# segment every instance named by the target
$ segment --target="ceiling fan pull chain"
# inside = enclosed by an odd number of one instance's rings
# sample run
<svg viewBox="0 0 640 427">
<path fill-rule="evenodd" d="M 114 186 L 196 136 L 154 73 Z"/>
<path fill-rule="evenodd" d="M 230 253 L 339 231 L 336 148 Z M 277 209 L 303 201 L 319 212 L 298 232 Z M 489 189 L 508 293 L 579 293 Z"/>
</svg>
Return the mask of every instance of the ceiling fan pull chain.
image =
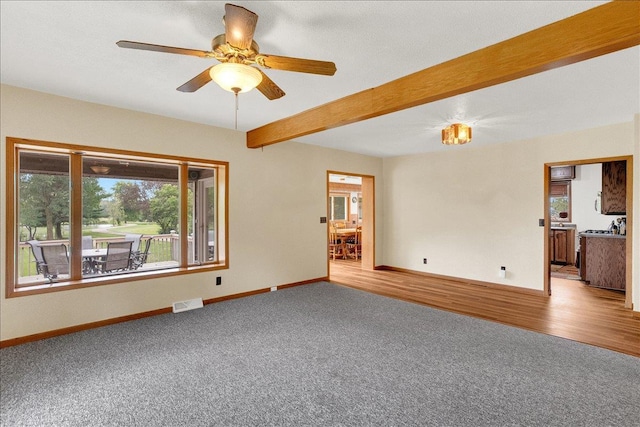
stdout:
<svg viewBox="0 0 640 427">
<path fill-rule="evenodd" d="M 240 90 L 239 88 L 232 88 L 233 91 L 235 96 L 235 130 L 239 129 L 238 128 L 237 125 L 237 121 L 239 105 L 238 94 Z"/>
</svg>

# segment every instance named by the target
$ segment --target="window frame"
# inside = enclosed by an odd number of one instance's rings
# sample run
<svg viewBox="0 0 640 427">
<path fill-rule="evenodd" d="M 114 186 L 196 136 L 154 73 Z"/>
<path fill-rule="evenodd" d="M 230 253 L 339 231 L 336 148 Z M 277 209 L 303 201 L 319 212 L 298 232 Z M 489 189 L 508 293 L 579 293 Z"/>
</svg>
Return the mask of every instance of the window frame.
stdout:
<svg viewBox="0 0 640 427">
<path fill-rule="evenodd" d="M 6 252 L 4 261 L 5 271 L 5 297 L 8 298 L 69 290 L 156 278 L 227 269 L 229 268 L 229 234 L 228 230 L 229 198 L 229 163 L 224 161 L 115 149 L 10 137 L 6 137 L 6 211 L 5 238 Z M 188 210 L 189 167 L 196 166 L 216 169 L 217 173 L 216 191 L 217 235 L 217 258 L 214 262 L 190 265 L 188 259 L 188 238 L 180 238 L 180 254 L 178 267 L 159 270 L 137 271 L 115 276 L 83 278 L 81 268 L 81 252 L 73 251 L 70 255 L 70 280 L 50 283 L 37 283 L 30 287 L 18 283 L 17 272 L 19 236 L 18 229 L 18 189 L 20 174 L 18 167 L 19 153 L 23 149 L 32 149 L 44 152 L 68 154 L 70 158 L 71 201 L 69 226 L 70 230 L 69 245 L 78 248 L 82 247 L 82 164 L 83 156 L 126 157 L 177 165 L 179 172 L 178 182 L 180 193 L 179 219 L 180 236 L 188 236 L 187 214 Z"/>
<path fill-rule="evenodd" d="M 348 222 L 350 215 L 350 206 L 351 202 L 349 193 L 331 192 L 329 196 L 329 205 L 330 209 L 329 216 L 330 221 L 343 221 Z M 335 199 L 338 198 L 344 199 L 344 207 L 345 205 L 344 212 L 345 218 L 341 219 L 334 216 L 335 212 Z"/>
<path fill-rule="evenodd" d="M 551 222 L 570 223 L 572 220 L 572 212 L 571 208 L 572 204 L 571 194 L 572 180 L 554 180 L 550 182 L 549 193 L 549 214 Z M 554 196 L 553 193 L 554 193 L 553 189 L 554 185 L 556 187 L 564 187 L 564 191 L 567 192 L 565 196 L 567 200 L 567 218 L 554 217 L 551 212 L 552 198 L 560 196 Z"/>
</svg>

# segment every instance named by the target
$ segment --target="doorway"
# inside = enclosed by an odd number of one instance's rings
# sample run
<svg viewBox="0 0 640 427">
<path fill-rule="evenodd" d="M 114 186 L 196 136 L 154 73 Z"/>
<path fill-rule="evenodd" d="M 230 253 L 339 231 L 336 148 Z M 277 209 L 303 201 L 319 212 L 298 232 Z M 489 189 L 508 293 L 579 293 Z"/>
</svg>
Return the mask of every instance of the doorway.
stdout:
<svg viewBox="0 0 640 427">
<path fill-rule="evenodd" d="M 632 173 L 633 167 L 631 155 L 612 158 L 603 158 L 549 163 L 544 166 L 544 208 L 545 212 L 544 223 L 545 235 L 544 242 L 544 293 L 550 296 L 552 292 L 552 262 L 556 259 L 554 255 L 555 234 L 554 229 L 566 229 L 569 235 L 575 239 L 575 263 L 578 267 L 578 274 L 582 276 L 580 268 L 585 269 L 584 252 L 581 251 L 579 243 L 580 233 L 592 228 L 607 228 L 607 224 L 621 216 L 627 217 L 626 237 L 622 246 L 624 250 L 624 304 L 625 308 L 632 308 L 632 228 L 631 219 L 633 214 L 632 209 L 633 202 L 632 197 L 633 190 Z M 621 168 L 626 172 L 622 181 L 626 188 L 620 193 L 627 197 L 623 202 L 624 212 L 608 216 L 594 212 L 599 206 L 599 197 L 597 192 L 602 190 L 603 182 L 601 177 L 597 183 L 598 187 L 591 191 L 588 196 L 582 196 L 576 191 L 569 191 L 572 198 L 569 208 L 572 215 L 580 215 L 578 209 L 586 209 L 598 218 L 594 219 L 599 222 L 600 226 L 593 226 L 593 222 L 582 223 L 582 218 L 575 222 L 570 219 L 566 224 L 558 223 L 559 227 L 552 227 L 552 223 L 557 219 L 554 215 L 552 182 L 552 168 L 567 167 L 575 167 L 577 176 L 581 167 L 586 168 L 612 162 L 625 162 L 626 168 Z M 580 196 L 588 207 L 576 208 L 577 200 Z"/>
<path fill-rule="evenodd" d="M 345 261 L 349 260 L 363 269 L 373 270 L 375 265 L 375 181 L 374 176 L 334 171 L 327 171 L 327 192 L 326 196 L 327 204 L 327 252 L 328 272 L 331 273 L 331 264 L 336 258 Z M 337 238 L 333 233 L 337 230 L 341 230 L 343 235 Z M 349 241 L 349 251 L 346 245 Z M 355 242 L 356 248 L 352 247 Z M 337 241 L 339 246 L 335 247 Z"/>
</svg>

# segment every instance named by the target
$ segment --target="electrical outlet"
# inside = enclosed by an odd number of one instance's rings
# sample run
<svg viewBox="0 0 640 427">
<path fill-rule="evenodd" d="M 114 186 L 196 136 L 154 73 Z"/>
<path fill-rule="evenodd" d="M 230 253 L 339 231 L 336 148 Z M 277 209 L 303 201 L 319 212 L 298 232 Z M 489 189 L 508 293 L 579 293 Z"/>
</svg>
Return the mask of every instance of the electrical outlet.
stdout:
<svg viewBox="0 0 640 427">
<path fill-rule="evenodd" d="M 427 264 L 427 258 L 423 258 L 423 264 Z"/>
<path fill-rule="evenodd" d="M 220 285 L 222 284 L 222 280 L 221 276 L 217 276 L 216 279 L 216 285 Z"/>
<path fill-rule="evenodd" d="M 277 291 L 277 286 L 272 286 L 270 289 L 271 292 L 276 291 Z"/>
</svg>

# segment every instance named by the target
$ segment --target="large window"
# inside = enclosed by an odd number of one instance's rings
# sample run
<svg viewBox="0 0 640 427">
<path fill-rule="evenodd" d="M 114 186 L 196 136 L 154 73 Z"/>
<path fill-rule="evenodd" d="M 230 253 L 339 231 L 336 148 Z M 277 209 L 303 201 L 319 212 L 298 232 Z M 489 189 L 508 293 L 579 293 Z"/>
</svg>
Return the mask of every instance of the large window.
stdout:
<svg viewBox="0 0 640 427">
<path fill-rule="evenodd" d="M 330 194 L 330 221 L 343 220 L 347 220 L 348 210 L 348 194 Z"/>
<path fill-rule="evenodd" d="M 164 156 L 7 138 L 8 150 L 7 186 L 9 190 L 7 232 L 7 254 L 7 296 L 13 296 L 40 291 L 58 290 L 117 282 L 156 275 L 179 274 L 210 269 L 226 268 L 227 229 L 226 225 L 227 163 L 207 160 Z"/>
</svg>

